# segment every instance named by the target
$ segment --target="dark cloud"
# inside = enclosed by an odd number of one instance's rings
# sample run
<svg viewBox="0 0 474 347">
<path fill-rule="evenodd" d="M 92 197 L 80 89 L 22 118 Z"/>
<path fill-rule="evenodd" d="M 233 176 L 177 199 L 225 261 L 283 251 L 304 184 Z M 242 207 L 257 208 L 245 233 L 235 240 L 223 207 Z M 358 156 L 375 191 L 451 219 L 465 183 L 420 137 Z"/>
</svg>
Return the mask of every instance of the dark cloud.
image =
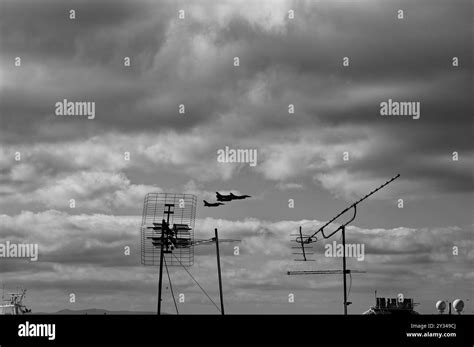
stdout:
<svg viewBox="0 0 474 347">
<path fill-rule="evenodd" d="M 284 110 L 288 102 L 294 102 L 306 122 L 286 125 L 291 127 L 316 126 L 311 119 L 324 122 L 332 126 L 357 123 L 379 125 L 378 130 L 390 132 L 393 125 L 377 122 L 378 104 L 385 98 L 407 97 L 416 99 L 425 98 L 423 88 L 430 93 L 423 103 L 424 117 L 445 120 L 444 112 L 430 113 L 449 103 L 449 112 L 466 121 L 470 105 L 469 80 L 465 78 L 470 67 L 468 17 L 461 7 L 431 6 L 421 15 L 418 10 L 407 9 L 407 19 L 401 23 L 395 17 L 396 8 L 387 3 L 372 7 L 349 4 L 343 8 L 329 3 L 296 6 L 297 24 L 287 22 L 277 31 L 254 23 L 240 14 L 232 17 L 226 25 L 218 25 L 212 16 L 206 21 L 188 16 L 187 25 L 172 19 L 178 7 L 164 3 L 158 7 L 149 2 L 105 2 L 98 4 L 80 2 L 81 32 L 60 16 L 66 5 L 53 1 L 48 7 L 31 2 L 6 3 L 6 29 L 2 42 L 4 55 L 15 50 L 10 41 L 29 50 L 25 65 L 36 64 L 50 80 L 47 94 L 36 85 L 4 88 L 2 110 L 10 130 L 25 133 L 15 122 L 24 118 L 41 122 L 54 120 L 53 127 L 59 120 L 52 116 L 54 102 L 63 98 L 95 100 L 100 114 L 93 126 L 96 133 L 113 127 L 122 131 L 177 129 L 187 129 L 216 120 L 217 115 L 237 112 L 244 123 L 248 118 L 254 135 L 268 128 L 275 130 L 288 122 Z M 273 70 L 276 76 L 268 85 L 269 98 L 263 106 L 246 105 L 248 100 L 242 97 L 259 73 L 265 74 Z M 32 58 L 41 52 L 29 43 L 37 37 L 54 42 L 43 49 L 54 61 Z M 449 76 L 455 73 L 449 66 L 451 57 L 445 52 L 455 52 L 461 59 L 457 81 Z M 71 57 L 62 57 L 60 41 L 68 37 L 74 46 L 64 49 Z M 185 103 L 189 112 L 185 120 L 177 114 L 177 105 Z M 353 99 L 351 93 L 361 87 L 369 88 L 360 100 Z M 353 59 L 350 69 L 341 68 L 341 57 L 347 55 Z M 131 69 L 122 69 L 122 58 L 129 54 L 133 60 Z M 201 60 L 194 46 L 201 44 L 195 39 L 202 39 L 205 60 Z M 236 55 L 243 60 L 238 70 L 231 68 L 232 59 Z M 381 85 L 395 86 L 385 93 L 371 94 Z M 89 126 L 83 122 L 71 122 L 76 126 L 87 128 L 79 133 L 84 137 Z M 20 14 L 25 17 L 26 26 L 11 20 Z M 442 20 L 452 23 L 448 31 L 445 26 L 432 26 Z M 94 73 L 81 78 L 84 71 L 77 67 L 92 69 Z M 58 30 L 51 32 L 50 25 L 59 19 Z M 11 67 L 12 73 L 18 74 L 17 69 Z M 441 71 L 445 74 L 434 81 Z M 33 30 L 37 35 L 28 35 Z"/>
<path fill-rule="evenodd" d="M 150 1 L 138 1 L 134 2 L 105 0 L 100 2 L 75 0 L 67 3 L 55 0 L 47 0 L 40 3 L 36 1 L 26 0 L 2 2 L 2 10 L 0 15 L 2 36 L 2 49 L 8 57 L 25 56 L 25 62 L 32 61 L 33 57 L 37 61 L 53 60 L 57 63 L 67 63 L 76 58 L 78 64 L 110 63 L 120 51 L 141 51 L 148 47 L 156 49 L 158 44 L 162 41 L 166 26 L 166 7 L 161 8 L 162 17 L 154 23 L 162 26 L 147 28 L 157 30 L 153 34 L 133 36 L 136 34 L 146 34 L 146 31 L 129 33 L 127 26 L 151 17 Z M 69 19 L 69 12 L 72 9 L 76 11 L 76 20 Z"/>
</svg>

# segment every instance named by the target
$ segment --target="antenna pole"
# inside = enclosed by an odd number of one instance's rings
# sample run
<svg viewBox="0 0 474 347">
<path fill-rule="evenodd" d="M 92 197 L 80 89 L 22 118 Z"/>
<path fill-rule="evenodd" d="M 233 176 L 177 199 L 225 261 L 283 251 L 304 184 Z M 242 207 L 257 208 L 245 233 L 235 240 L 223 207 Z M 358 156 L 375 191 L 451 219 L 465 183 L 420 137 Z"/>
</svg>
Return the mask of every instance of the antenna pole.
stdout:
<svg viewBox="0 0 474 347">
<path fill-rule="evenodd" d="M 174 208 L 174 204 L 165 204 L 166 209 L 164 212 L 167 216 L 167 223 L 163 218 L 162 223 L 161 232 L 161 243 L 160 260 L 160 264 L 158 292 L 158 303 L 157 314 L 159 315 L 161 314 L 162 288 L 163 266 L 164 261 L 165 231 L 166 233 L 166 251 L 168 251 L 168 234 L 170 219 L 170 214 L 174 214 L 174 211 L 170 211 L 173 206 Z"/>
<path fill-rule="evenodd" d="M 218 231 L 216 227 L 215 229 L 215 236 L 216 250 L 217 262 L 218 270 L 219 288 L 220 298 L 221 310 L 221 314 L 224 315 L 224 304 L 223 300 L 222 281 L 221 274 L 220 255 L 219 248 Z"/>
<path fill-rule="evenodd" d="M 161 311 L 162 291 L 162 282 L 163 272 L 164 252 L 164 244 L 165 236 L 164 238 L 165 230 L 165 222 L 163 218 L 162 222 L 161 235 L 161 241 L 160 262 L 159 278 L 158 291 L 158 298 L 157 315 L 161 315 Z M 168 217 L 169 219 L 169 214 Z"/>
<path fill-rule="evenodd" d="M 345 226 L 342 226 L 342 233 L 343 253 L 343 277 L 344 297 L 344 315 L 347 315 L 347 305 L 348 307 L 347 299 L 347 295 L 346 272 L 346 261 L 345 242 Z"/>
</svg>

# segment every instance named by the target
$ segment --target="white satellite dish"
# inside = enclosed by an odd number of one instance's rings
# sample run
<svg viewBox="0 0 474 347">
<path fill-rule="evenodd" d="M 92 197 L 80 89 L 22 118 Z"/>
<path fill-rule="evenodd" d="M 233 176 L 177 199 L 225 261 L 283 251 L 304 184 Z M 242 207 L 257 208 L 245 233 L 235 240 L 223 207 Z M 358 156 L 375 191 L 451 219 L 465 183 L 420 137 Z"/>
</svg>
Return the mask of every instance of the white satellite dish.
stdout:
<svg viewBox="0 0 474 347">
<path fill-rule="evenodd" d="M 464 308 L 464 304 L 463 300 L 459 299 L 457 299 L 453 301 L 453 307 L 455 311 L 460 315 Z"/>
<path fill-rule="evenodd" d="M 441 314 L 445 311 L 446 307 L 446 302 L 441 300 L 439 300 L 438 302 L 437 300 L 436 307 L 437 309 L 440 314 Z"/>
</svg>

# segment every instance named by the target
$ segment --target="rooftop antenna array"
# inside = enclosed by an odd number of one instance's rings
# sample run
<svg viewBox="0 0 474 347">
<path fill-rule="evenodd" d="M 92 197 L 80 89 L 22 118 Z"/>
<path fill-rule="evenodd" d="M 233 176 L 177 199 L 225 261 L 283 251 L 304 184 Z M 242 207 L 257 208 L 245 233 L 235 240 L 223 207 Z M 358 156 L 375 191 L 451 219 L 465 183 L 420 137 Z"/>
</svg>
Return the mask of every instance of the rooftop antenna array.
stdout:
<svg viewBox="0 0 474 347">
<path fill-rule="evenodd" d="M 307 235 L 303 233 L 301 227 L 298 234 L 291 234 L 295 237 L 293 241 L 297 243 L 297 247 L 292 247 L 300 250 L 301 251 L 294 254 L 303 255 L 303 259 L 296 259 L 302 261 L 306 261 L 310 260 L 307 256 L 314 253 L 307 252 L 311 248 L 311 244 L 318 241 L 318 236 L 321 235 L 324 239 L 328 239 L 340 231 L 341 231 L 342 237 L 343 259 L 342 270 L 326 270 L 304 271 L 288 271 L 287 275 L 303 275 L 326 274 L 343 274 L 344 306 L 344 314 L 347 315 L 347 306 L 352 303 L 347 301 L 347 274 L 351 275 L 351 283 L 352 279 L 351 273 L 365 273 L 364 271 L 350 270 L 346 269 L 346 249 L 345 236 L 346 226 L 355 219 L 357 212 L 357 205 L 401 176 L 398 174 L 392 178 L 370 192 L 363 197 L 346 208 L 314 232 Z M 327 234 L 324 231 L 324 229 L 345 213 L 353 209 L 353 215 L 349 220 L 343 223 L 333 231 Z"/>
<path fill-rule="evenodd" d="M 167 264 L 170 266 L 176 266 L 182 264 L 186 266 L 192 266 L 194 262 L 194 251 L 193 247 L 188 247 L 194 240 L 194 231 L 197 200 L 196 195 L 186 194 L 154 193 L 150 193 L 145 196 L 143 209 L 143 213 L 141 227 L 141 260 L 143 265 L 150 266 L 162 265 L 161 257 L 164 256 Z M 164 233 L 161 234 L 161 227 L 164 221 Z M 166 226 L 172 229 L 168 232 Z M 163 242 L 160 241 L 163 235 Z M 163 251 L 160 249 L 163 244 Z"/>
<path fill-rule="evenodd" d="M 213 231 L 215 236 L 209 239 L 194 239 L 194 233 L 197 199 L 195 195 L 187 194 L 157 193 L 148 193 L 145 197 L 143 210 L 142 223 L 140 228 L 141 234 L 141 261 L 144 266 L 159 266 L 158 298 L 157 315 L 161 314 L 163 266 L 165 266 L 176 311 L 179 313 L 171 283 L 168 266 L 182 266 L 219 311 L 224 315 L 224 309 L 219 247 L 219 242 L 231 242 L 239 240 L 219 240 L 217 228 Z M 220 302 L 220 309 L 186 268 L 194 264 L 194 246 L 207 244 L 215 243 L 216 247 Z"/>
<path fill-rule="evenodd" d="M 17 315 L 29 313 L 32 311 L 23 304 L 23 300 L 26 295 L 26 289 L 20 289 L 18 288 L 16 292 L 12 293 L 6 293 L 10 297 L 7 299 L 5 299 L 4 287 L 3 285 L 2 302 L 4 303 L 0 303 L 0 314 L 6 314 Z"/>
</svg>

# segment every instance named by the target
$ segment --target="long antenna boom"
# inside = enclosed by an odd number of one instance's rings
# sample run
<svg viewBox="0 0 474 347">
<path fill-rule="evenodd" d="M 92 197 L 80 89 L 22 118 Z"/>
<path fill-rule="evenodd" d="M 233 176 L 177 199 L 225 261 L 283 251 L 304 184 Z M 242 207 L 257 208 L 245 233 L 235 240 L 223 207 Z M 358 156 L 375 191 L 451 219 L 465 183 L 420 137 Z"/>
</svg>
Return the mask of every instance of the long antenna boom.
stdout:
<svg viewBox="0 0 474 347">
<path fill-rule="evenodd" d="M 397 175 L 390 179 L 380 186 L 376 188 L 369 193 L 364 196 L 364 197 L 360 199 L 351 206 L 353 206 L 358 204 L 384 187 L 389 184 L 400 176 L 400 174 L 397 174 Z"/>
<path fill-rule="evenodd" d="M 352 219 L 348 222 L 343 225 L 347 225 L 350 222 L 355 218 L 356 208 L 357 205 L 370 196 L 374 194 L 381 189 L 392 182 L 399 177 L 400 177 L 400 174 L 395 175 L 397 176 L 392 177 L 392 178 L 373 190 L 357 201 L 342 211 L 330 220 L 309 237 L 307 239 L 305 242 L 308 243 L 312 242 L 312 238 L 314 237 L 320 232 L 322 233 L 324 238 L 327 238 L 331 236 L 336 232 L 340 229 L 339 228 L 334 232 L 329 235 L 328 236 L 324 235 L 323 229 L 352 208 L 354 208 L 354 215 Z"/>
</svg>

